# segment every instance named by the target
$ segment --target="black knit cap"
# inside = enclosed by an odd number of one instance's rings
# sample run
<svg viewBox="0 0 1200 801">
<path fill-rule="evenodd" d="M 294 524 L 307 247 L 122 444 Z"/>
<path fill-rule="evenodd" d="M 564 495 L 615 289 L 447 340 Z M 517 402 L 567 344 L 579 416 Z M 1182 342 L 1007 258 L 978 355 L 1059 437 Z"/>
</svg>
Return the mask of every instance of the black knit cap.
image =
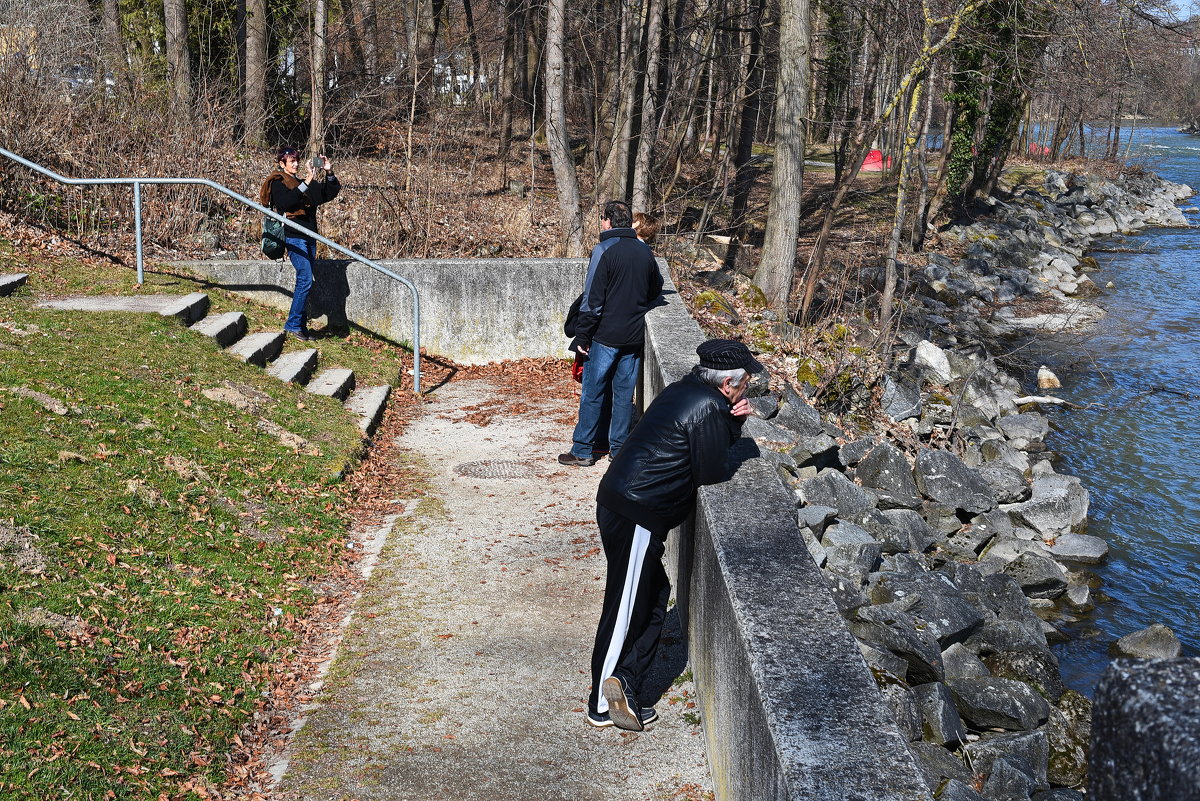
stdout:
<svg viewBox="0 0 1200 801">
<path fill-rule="evenodd" d="M 763 365 L 755 359 L 745 344 L 734 340 L 722 339 L 715 339 L 704 342 L 697 348 L 701 367 L 717 370 L 729 370 L 741 368 L 750 373 L 756 373 L 764 370 Z"/>
</svg>

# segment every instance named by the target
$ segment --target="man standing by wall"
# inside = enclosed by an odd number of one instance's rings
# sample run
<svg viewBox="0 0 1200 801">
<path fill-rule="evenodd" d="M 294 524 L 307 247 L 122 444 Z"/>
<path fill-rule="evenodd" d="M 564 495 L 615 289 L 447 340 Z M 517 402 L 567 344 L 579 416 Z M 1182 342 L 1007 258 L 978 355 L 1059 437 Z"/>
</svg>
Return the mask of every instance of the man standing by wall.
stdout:
<svg viewBox="0 0 1200 801">
<path fill-rule="evenodd" d="M 571 451 L 557 457 L 561 465 L 590 466 L 597 462 L 593 451 L 606 397 L 611 401 L 612 411 L 608 434 L 611 457 L 616 457 L 630 429 L 634 388 L 640 368 L 644 338 L 644 315 L 661 293 L 664 282 L 650 248 L 636 237 L 629 205 L 620 201 L 608 201 L 603 208 L 600 240 L 592 251 L 571 349 L 586 356 L 577 426 L 574 431 Z"/>
<path fill-rule="evenodd" d="M 654 708 L 640 706 L 639 695 L 657 649 L 671 587 L 661 561 L 668 532 L 689 517 L 698 486 L 717 483 L 728 478 L 728 449 L 740 436 L 742 424 L 752 409 L 743 396 L 752 373 L 764 369 L 744 344 L 730 340 L 710 340 L 696 348 L 701 361 L 687 376 L 665 388 L 647 410 L 600 483 L 597 496 L 597 520 L 608 567 L 603 604 L 591 662 L 592 684 L 587 715 L 590 725 L 639 731 L 658 717 Z"/>
</svg>

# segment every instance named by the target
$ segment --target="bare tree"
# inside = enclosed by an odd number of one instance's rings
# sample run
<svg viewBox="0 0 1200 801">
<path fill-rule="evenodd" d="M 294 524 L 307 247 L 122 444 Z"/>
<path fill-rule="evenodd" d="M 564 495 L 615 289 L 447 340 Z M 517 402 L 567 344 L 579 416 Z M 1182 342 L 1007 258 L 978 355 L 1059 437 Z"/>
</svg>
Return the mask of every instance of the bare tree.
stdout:
<svg viewBox="0 0 1200 801">
<path fill-rule="evenodd" d="M 560 222 L 565 233 L 567 256 L 580 257 L 585 253 L 582 238 L 582 218 L 579 206 L 579 191 L 576 170 L 570 147 L 567 126 L 564 51 L 565 25 L 565 0 L 548 0 L 545 91 L 546 101 L 546 134 L 555 176 L 560 212 Z"/>
<path fill-rule="evenodd" d="M 776 123 L 776 150 L 771 186 L 769 213 L 761 256 L 753 281 L 763 292 L 773 309 L 786 312 L 794 274 L 804 166 L 805 118 L 807 113 L 809 82 L 809 0 L 780 0 L 779 51 L 775 117 Z"/>
<path fill-rule="evenodd" d="M 176 112 L 186 116 L 190 115 L 192 99 L 192 85 L 188 47 L 188 30 L 185 0 L 164 0 L 164 20 L 165 46 L 168 69 L 168 79 L 171 90 L 172 102 Z"/>
<path fill-rule="evenodd" d="M 244 10 L 242 61 L 242 74 L 244 83 L 243 102 L 244 139 L 247 143 L 260 146 L 265 144 L 265 123 L 267 116 L 266 96 L 267 42 L 268 21 L 266 0 L 243 0 L 241 6 Z"/>
</svg>

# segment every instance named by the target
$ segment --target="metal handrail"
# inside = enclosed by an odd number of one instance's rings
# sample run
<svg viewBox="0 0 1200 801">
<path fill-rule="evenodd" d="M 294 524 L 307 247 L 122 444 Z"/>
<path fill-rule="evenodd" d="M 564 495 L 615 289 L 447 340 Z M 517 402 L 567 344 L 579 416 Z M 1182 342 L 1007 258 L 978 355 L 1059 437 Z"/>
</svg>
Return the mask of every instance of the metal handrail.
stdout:
<svg viewBox="0 0 1200 801">
<path fill-rule="evenodd" d="M 108 178 L 74 179 L 63 176 L 0 147 L 0 154 L 20 164 L 60 183 L 71 185 L 132 185 L 135 216 L 137 283 L 142 284 L 144 279 L 141 213 L 141 186 L 145 184 L 166 185 L 200 185 L 207 186 L 303 234 L 407 286 L 412 293 L 413 315 L 414 392 L 420 393 L 420 308 L 418 291 L 411 281 L 322 236 L 226 187 L 210 180 L 197 178 Z"/>
</svg>

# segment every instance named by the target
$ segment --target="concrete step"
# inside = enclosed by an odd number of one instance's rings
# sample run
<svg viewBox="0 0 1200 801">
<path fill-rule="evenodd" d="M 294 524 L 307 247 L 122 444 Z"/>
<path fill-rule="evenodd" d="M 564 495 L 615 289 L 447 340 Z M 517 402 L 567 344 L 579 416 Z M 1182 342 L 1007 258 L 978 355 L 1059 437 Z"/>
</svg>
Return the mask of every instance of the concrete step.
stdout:
<svg viewBox="0 0 1200 801">
<path fill-rule="evenodd" d="M 0 297 L 10 295 L 26 283 L 29 274 L 18 273 L 16 274 L 0 275 Z"/>
<path fill-rule="evenodd" d="M 163 317 L 174 317 L 184 325 L 189 326 L 203 318 L 207 313 L 210 304 L 207 294 L 197 292 L 179 298 L 164 305 L 158 312 Z"/>
<path fill-rule="evenodd" d="M 248 329 L 247 319 L 242 312 L 228 312 L 220 315 L 209 316 L 190 326 L 192 330 L 211 337 L 223 348 L 227 348 L 242 337 Z"/>
<path fill-rule="evenodd" d="M 328 368 L 316 375 L 306 386 L 306 390 L 311 393 L 335 398 L 344 401 L 355 387 L 355 376 L 354 371 L 346 368 Z"/>
<path fill-rule="evenodd" d="M 268 361 L 275 359 L 281 352 L 285 336 L 282 331 L 272 331 L 270 332 L 261 332 L 247 335 L 229 348 L 228 352 L 245 362 L 257 366 L 264 367 Z"/>
<path fill-rule="evenodd" d="M 318 351 L 314 349 L 306 349 L 282 354 L 266 369 L 269 374 L 285 382 L 303 384 L 310 378 L 315 370 L 318 360 Z"/>
<path fill-rule="evenodd" d="M 382 417 L 391 389 L 389 385 L 373 386 L 356 390 L 345 402 L 345 409 L 359 416 L 359 427 L 368 436 L 373 434 Z"/>
</svg>

